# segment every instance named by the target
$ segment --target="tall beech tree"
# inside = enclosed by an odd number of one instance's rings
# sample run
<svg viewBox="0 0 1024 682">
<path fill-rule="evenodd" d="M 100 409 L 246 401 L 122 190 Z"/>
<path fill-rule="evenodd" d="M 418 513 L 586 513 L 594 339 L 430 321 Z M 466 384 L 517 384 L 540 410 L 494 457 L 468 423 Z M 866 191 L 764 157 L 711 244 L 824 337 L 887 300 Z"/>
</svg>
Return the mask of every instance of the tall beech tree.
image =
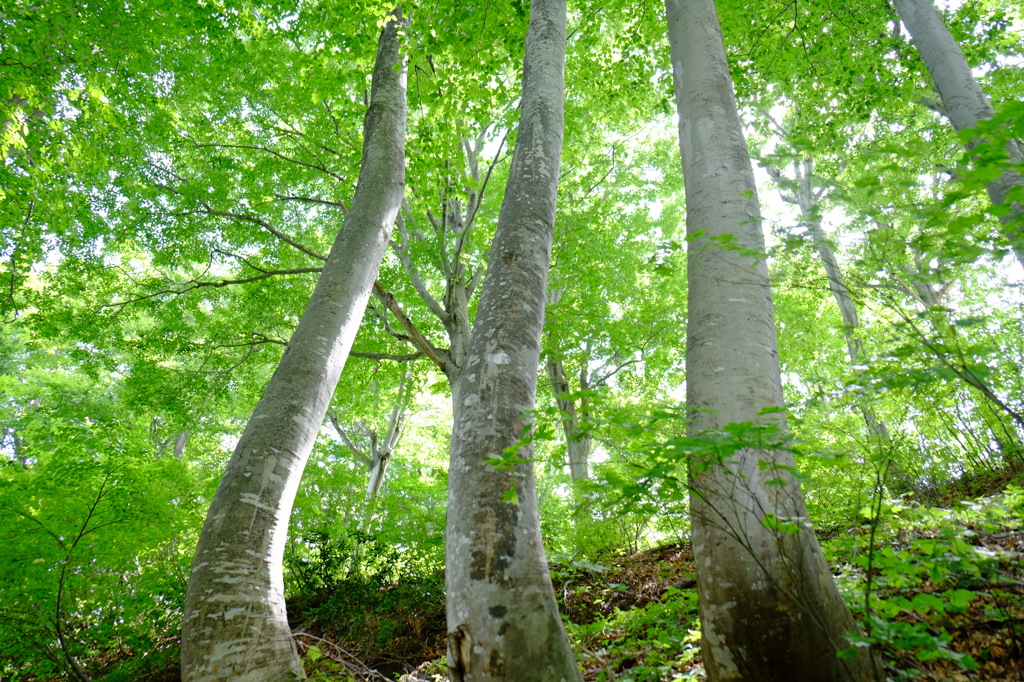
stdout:
<svg viewBox="0 0 1024 682">
<path fill-rule="evenodd" d="M 785 418 L 777 411 L 763 417 L 765 410 L 782 410 L 783 399 L 772 302 L 755 181 L 734 96 L 714 0 L 665 0 L 679 120 L 679 132 L 687 208 L 688 257 L 687 396 L 691 436 L 713 437 L 731 424 L 760 423 L 785 428 Z M 709 680 L 866 680 L 872 678 L 870 657 L 837 658 L 855 624 L 835 585 L 813 531 L 807 527 L 807 512 L 794 471 L 793 455 L 785 450 L 744 447 L 722 458 L 691 462 L 691 517 L 702 632 L 702 652 Z"/>
<path fill-rule="evenodd" d="M 762 165 L 778 186 L 782 200 L 796 206 L 825 273 L 829 289 L 840 313 L 850 366 L 855 367 L 864 362 L 862 331 L 857 307 L 830 239 L 822 223 L 820 202 L 828 187 L 815 176 L 813 157 L 809 155 L 792 163 L 793 179 L 786 178 L 780 170 L 769 165 Z M 878 417 L 869 397 L 858 397 L 857 404 L 873 446 L 887 455 L 892 455 L 893 441 L 887 425 Z M 890 485 L 904 491 L 914 486 L 896 461 L 887 457 L 887 472 Z M 786 129 L 772 121 L 779 133 L 785 137 Z"/>
<path fill-rule="evenodd" d="M 894 5 L 900 19 L 907 28 L 941 98 L 943 111 L 956 131 L 978 128 L 978 123 L 994 118 L 995 112 L 988 98 L 974 75 L 962 50 L 946 26 L 942 16 L 932 0 L 894 0 Z M 1023 192 L 1018 188 L 1015 200 L 1011 195 L 1011 189 L 1024 187 L 1024 176 L 1008 167 L 986 185 L 986 189 L 993 204 L 1000 205 L 1010 200 L 1009 210 L 1000 216 L 1004 237 L 1012 249 L 1018 261 L 1024 266 L 1024 228 L 1021 224 L 1021 218 L 1024 214 Z M 1024 162 L 1024 149 L 1018 139 L 1010 139 L 1005 146 L 1007 161 L 1018 166 Z"/>
<path fill-rule="evenodd" d="M 449 474 L 446 564 L 449 675 L 454 682 L 481 682 L 487 680 L 581 680 L 556 604 L 542 546 L 527 414 L 534 406 L 555 212 L 563 129 L 566 6 L 564 0 L 536 0 L 532 3 L 524 57 L 521 113 L 515 150 L 467 355 L 457 392 Z"/>
<path fill-rule="evenodd" d="M 238 443 L 214 497 L 200 537 L 187 593 L 182 636 L 182 675 L 184 680 L 275 680 L 304 675 L 288 625 L 285 610 L 282 565 L 289 515 L 301 474 L 318 433 L 360 323 L 402 199 L 404 184 L 404 151 L 406 116 L 406 70 L 400 54 L 401 13 L 397 9 L 381 31 L 372 79 L 370 101 L 364 124 L 363 159 L 355 195 L 313 294 L 279 364 Z"/>
</svg>

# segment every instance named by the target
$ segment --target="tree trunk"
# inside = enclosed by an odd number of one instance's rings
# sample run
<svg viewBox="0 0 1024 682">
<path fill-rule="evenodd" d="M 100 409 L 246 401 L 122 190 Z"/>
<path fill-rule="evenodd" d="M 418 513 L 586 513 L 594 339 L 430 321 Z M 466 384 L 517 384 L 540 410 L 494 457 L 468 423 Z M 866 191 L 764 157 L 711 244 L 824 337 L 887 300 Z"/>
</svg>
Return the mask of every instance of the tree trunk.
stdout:
<svg viewBox="0 0 1024 682">
<path fill-rule="evenodd" d="M 840 312 L 843 323 L 843 330 L 851 365 L 857 366 L 862 358 L 862 343 L 859 333 L 859 317 L 856 305 L 846 284 L 844 275 L 827 234 L 822 226 L 818 206 L 822 190 L 815 191 L 812 185 L 813 169 L 813 159 L 809 156 L 801 162 L 793 164 L 795 175 L 795 184 L 791 196 L 783 193 L 781 187 L 784 180 L 781 172 L 771 167 L 764 168 L 780 186 L 780 194 L 784 201 L 797 206 L 825 272 L 829 288 Z M 869 433 L 883 446 L 891 446 L 892 439 L 886 424 L 878 418 L 871 404 L 863 398 L 858 400 L 858 405 Z"/>
<path fill-rule="evenodd" d="M 369 521 L 378 494 L 393 453 L 397 446 L 403 430 L 412 396 L 412 377 L 411 372 L 404 375 L 400 383 L 398 397 L 389 417 L 387 429 L 383 440 L 378 446 L 375 435 L 371 440 L 370 472 L 366 494 L 368 508 L 365 520 Z"/>
<path fill-rule="evenodd" d="M 894 0 L 895 9 L 910 34 L 940 96 L 944 110 L 956 131 L 977 127 L 979 121 L 991 119 L 994 115 L 994 110 L 973 73 L 960 47 L 948 30 L 942 17 L 932 0 Z M 1021 265 L 1024 266 L 1024 230 L 1020 224 L 1024 211 L 1024 206 L 1019 202 L 1011 202 L 1009 213 L 1000 217 L 1004 235 Z M 1008 191 L 1015 186 L 1024 186 L 1024 177 L 1007 169 L 996 179 L 988 183 L 987 190 L 993 205 L 1005 204 Z M 1009 163 L 1016 164 L 1024 163 L 1024 151 L 1019 140 L 1011 140 L 1006 148 Z"/>
<path fill-rule="evenodd" d="M 679 118 L 680 149 L 686 188 L 688 251 L 687 406 L 691 416 L 690 435 L 717 431 L 729 424 L 771 421 L 784 429 L 784 418 L 760 416 L 762 409 L 783 406 L 772 302 L 754 177 L 739 118 L 713 0 L 665 0 Z M 794 462 L 790 452 L 747 448 L 703 466 L 691 463 L 691 511 L 702 630 L 702 651 L 709 680 L 871 680 L 871 660 L 866 654 L 850 660 L 837 658 L 855 624 L 834 583 L 813 531 L 808 528 L 807 513 L 798 482 L 790 475 Z M 773 518 L 789 524 L 790 528 L 773 530 Z"/>
<path fill-rule="evenodd" d="M 480 682 L 488 680 L 581 680 L 556 605 L 541 541 L 531 445 L 520 445 L 504 469 L 488 463 L 519 443 L 529 428 L 527 412 L 534 407 L 562 141 L 566 10 L 564 0 L 533 0 L 526 42 L 521 111 L 518 138 L 466 361 L 459 381 L 449 474 L 446 570 L 449 675 L 452 682 Z"/>
<path fill-rule="evenodd" d="M 364 128 L 363 162 L 352 205 L 304 313 L 275 372 L 240 439 L 213 500 L 200 537 L 187 592 L 182 637 L 182 680 L 226 680 L 275 681 L 304 676 L 286 618 L 281 567 L 290 511 L 302 471 L 314 443 L 365 309 L 404 192 L 405 68 L 400 69 L 398 10 L 381 33 Z"/>
<path fill-rule="evenodd" d="M 582 398 L 579 411 L 575 400 L 570 395 L 568 380 L 562 360 L 549 358 L 547 364 L 548 375 L 559 411 L 564 434 L 572 481 L 589 479 L 589 458 L 592 445 L 592 438 L 590 433 L 580 433 L 580 411 L 585 419 L 589 416 L 586 398 Z M 586 390 L 583 379 L 587 375 L 584 368 L 581 379 L 581 390 Z"/>
</svg>

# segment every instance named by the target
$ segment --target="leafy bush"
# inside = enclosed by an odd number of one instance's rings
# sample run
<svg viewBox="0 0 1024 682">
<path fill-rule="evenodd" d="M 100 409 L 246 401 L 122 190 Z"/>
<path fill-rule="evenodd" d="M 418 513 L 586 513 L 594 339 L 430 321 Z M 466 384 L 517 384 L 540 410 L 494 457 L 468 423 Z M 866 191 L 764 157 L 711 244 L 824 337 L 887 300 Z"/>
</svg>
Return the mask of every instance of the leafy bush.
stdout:
<svg viewBox="0 0 1024 682">
<path fill-rule="evenodd" d="M 957 636 L 965 622 L 981 619 L 984 623 L 1004 623 L 1011 642 L 1019 640 L 1019 626 L 1012 614 L 1019 611 L 1018 598 L 999 588 L 1019 565 L 1019 552 L 999 548 L 999 543 L 1021 527 L 1021 515 L 1024 510 L 1024 489 L 1011 485 L 1002 494 L 974 501 L 965 501 L 949 509 L 918 506 L 904 501 L 891 501 L 878 506 L 891 529 L 876 535 L 877 542 L 886 544 L 881 549 L 863 552 L 852 557 L 852 564 L 860 569 L 845 573 L 840 579 L 854 613 L 860 616 L 865 636 L 854 639 L 857 645 L 877 648 L 901 670 L 899 679 L 912 679 L 918 672 L 914 664 L 943 658 L 966 670 L 976 670 L 980 663 L 971 653 L 986 655 L 987 649 L 965 650 L 967 645 L 978 646 Z M 854 655 L 855 647 L 845 653 Z"/>
<path fill-rule="evenodd" d="M 424 650 L 443 648 L 445 620 L 444 581 L 442 574 L 424 574 L 418 562 L 406 562 L 400 549 L 362 531 L 351 531 L 339 538 L 333 538 L 323 531 L 315 531 L 297 539 L 286 558 L 287 576 L 293 600 L 288 612 L 307 629 L 315 629 L 331 641 L 343 643 L 346 649 L 357 651 L 363 663 L 412 662 Z"/>
<path fill-rule="evenodd" d="M 586 625 L 567 624 L 570 636 L 579 648 L 578 655 L 582 665 L 596 669 L 596 680 L 617 680 L 621 682 L 656 682 L 669 679 L 698 679 L 687 672 L 698 653 L 700 636 L 696 605 L 696 591 L 669 588 L 663 601 L 625 611 L 617 610 L 608 616 Z"/>
</svg>

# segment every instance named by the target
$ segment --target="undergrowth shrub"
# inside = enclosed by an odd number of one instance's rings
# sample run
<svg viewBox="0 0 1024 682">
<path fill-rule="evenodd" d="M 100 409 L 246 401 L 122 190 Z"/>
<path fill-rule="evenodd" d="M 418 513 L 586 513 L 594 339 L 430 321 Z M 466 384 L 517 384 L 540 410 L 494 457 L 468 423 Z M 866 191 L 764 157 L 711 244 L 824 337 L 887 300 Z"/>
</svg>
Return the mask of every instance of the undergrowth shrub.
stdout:
<svg viewBox="0 0 1024 682">
<path fill-rule="evenodd" d="M 324 531 L 306 532 L 289 553 L 286 559 L 292 601 L 288 610 L 301 629 L 310 630 L 357 653 L 365 664 L 421 662 L 413 660 L 426 649 L 443 647 L 445 628 L 444 578 L 442 574 L 425 570 L 422 563 L 408 559 L 402 549 L 361 531 L 351 531 L 343 536 L 334 538 Z"/>
<path fill-rule="evenodd" d="M 948 508 L 923 507 L 900 499 L 875 507 L 883 512 L 875 517 L 875 547 L 868 546 L 870 523 L 860 538 L 849 537 L 832 542 L 834 558 L 839 545 L 848 553 L 846 568 L 839 579 L 853 612 L 860 618 L 865 635 L 855 639 L 858 646 L 874 646 L 899 669 L 895 679 L 918 679 L 915 663 L 944 659 L 967 671 L 978 669 L 980 661 L 970 654 L 981 654 L 982 665 L 988 649 L 967 651 L 968 641 L 956 641 L 966 622 L 1002 623 L 1015 647 L 1021 650 L 1020 623 L 1014 615 L 1021 612 L 1021 596 L 1001 586 L 1018 584 L 1021 553 L 1004 546 L 1021 526 L 1024 509 L 1024 488 L 1012 485 L 1001 494 L 978 500 L 963 501 Z M 855 655 L 854 647 L 845 654 Z"/>
<path fill-rule="evenodd" d="M 698 654 L 700 638 L 696 591 L 668 588 L 664 600 L 628 610 L 619 610 L 585 625 L 566 623 L 570 637 L 579 647 L 578 658 L 586 667 L 596 669 L 596 680 L 603 681 L 614 679 L 620 682 L 655 682 L 672 679 L 688 679 L 685 672 Z"/>
</svg>

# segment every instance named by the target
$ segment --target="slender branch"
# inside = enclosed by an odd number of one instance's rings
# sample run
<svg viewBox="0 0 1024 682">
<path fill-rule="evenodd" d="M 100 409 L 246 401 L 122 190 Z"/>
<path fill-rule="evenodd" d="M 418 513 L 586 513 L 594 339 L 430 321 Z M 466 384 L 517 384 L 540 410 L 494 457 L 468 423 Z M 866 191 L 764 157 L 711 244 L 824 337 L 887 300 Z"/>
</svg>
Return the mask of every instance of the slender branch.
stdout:
<svg viewBox="0 0 1024 682">
<path fill-rule="evenodd" d="M 466 226 L 463 235 L 467 234 L 475 224 L 475 220 L 485 192 L 493 171 L 496 166 L 503 158 L 499 158 L 507 140 L 508 130 L 506 130 L 499 145 L 494 157 L 485 174 L 484 179 L 478 194 L 478 199 L 472 213 L 467 217 Z M 460 244 L 456 254 L 456 260 L 461 252 L 461 243 L 464 239 L 464 237 L 460 240 Z"/>
<path fill-rule="evenodd" d="M 49 529 L 43 522 L 29 514 L 13 507 L 5 505 L 3 508 L 12 513 L 36 524 L 48 535 L 55 541 L 60 548 L 66 552 L 68 551 L 63 541 L 60 536 Z"/>
<path fill-rule="evenodd" d="M 257 339 L 256 343 L 267 343 L 287 346 L 288 342 L 283 339 L 270 337 L 256 332 L 250 332 L 251 336 Z"/>
<path fill-rule="evenodd" d="M 755 109 L 761 113 L 777 131 L 782 138 L 786 138 L 788 135 L 788 131 L 771 115 L 769 111 L 761 107 L 755 107 Z"/>
<path fill-rule="evenodd" d="M 784 14 L 788 11 L 790 7 L 795 5 L 795 2 L 791 2 L 785 6 L 780 10 L 765 24 L 763 29 L 753 43 L 745 56 L 750 57 L 753 53 L 754 49 L 756 49 L 767 32 L 774 26 L 776 21 Z"/>
<path fill-rule="evenodd" d="M 302 641 L 302 637 L 309 638 L 318 647 L 321 653 L 344 668 L 348 674 L 358 679 L 388 682 L 388 678 L 382 675 L 377 671 L 366 666 L 355 656 L 333 642 L 304 632 L 297 632 L 292 635 L 300 649 L 303 645 L 307 649 L 314 645 Z"/>
<path fill-rule="evenodd" d="M 602 386 L 610 379 L 625 368 L 640 362 L 640 358 L 634 357 L 616 365 L 606 373 L 598 377 L 594 377 L 591 384 L 596 387 Z M 602 369 L 607 368 L 609 365 L 605 365 Z"/>
<path fill-rule="evenodd" d="M 339 120 L 331 108 L 328 101 L 324 100 L 322 104 L 330 119 L 334 127 L 335 138 L 342 139 L 340 131 Z"/>
<path fill-rule="evenodd" d="M 188 136 L 184 136 L 198 149 L 212 148 L 217 149 L 241 149 L 265 152 L 283 160 L 292 163 L 314 170 L 320 171 L 341 182 L 344 182 L 344 177 L 324 167 L 299 160 L 288 156 L 269 148 L 258 145 L 233 144 L 225 143 L 200 143 Z"/>
<path fill-rule="evenodd" d="M 969 385 L 978 390 L 1014 420 L 1020 427 L 1024 428 L 1024 416 L 1015 410 L 999 398 L 977 374 L 968 365 L 962 358 L 957 364 L 948 359 L 949 354 L 938 348 L 928 339 L 926 334 L 897 306 L 892 306 L 893 310 L 897 313 L 917 336 L 922 344 L 946 367 Z"/>
<path fill-rule="evenodd" d="M 276 199 L 284 201 L 294 201 L 315 204 L 324 205 L 341 209 L 342 213 L 347 216 L 348 208 L 344 202 L 337 202 L 310 197 L 286 195 L 274 194 Z"/>
<path fill-rule="evenodd" d="M 258 275 L 247 278 L 209 282 L 205 281 L 191 281 L 178 284 L 182 289 L 166 289 L 116 303 L 102 305 L 99 309 L 114 308 L 121 310 L 130 304 L 166 295 L 180 295 L 196 289 L 210 287 L 218 288 L 238 284 L 245 284 L 269 278 L 274 276 L 316 273 L 322 272 L 322 268 L 311 267 L 286 270 L 265 271 Z"/>
<path fill-rule="evenodd" d="M 478 266 L 474 270 L 466 289 L 467 299 L 472 299 L 474 292 L 485 274 L 485 268 L 482 266 Z"/>
<path fill-rule="evenodd" d="M 237 348 L 244 347 L 249 348 L 269 344 L 279 345 L 287 347 L 288 343 L 284 339 L 270 337 L 256 332 L 250 332 L 251 339 L 245 340 L 244 337 L 238 337 L 238 343 L 220 343 L 212 346 L 213 350 L 225 348 Z"/>
<path fill-rule="evenodd" d="M 201 202 L 205 213 L 210 215 L 233 218 L 255 224 L 263 228 L 274 236 L 302 252 L 314 258 L 323 261 L 327 261 L 326 257 L 303 245 L 270 225 L 270 224 L 254 215 L 234 212 L 230 211 L 222 211 L 214 209 L 204 202 Z"/>
<path fill-rule="evenodd" d="M 374 291 L 391 312 L 396 316 L 403 327 L 409 332 L 412 343 L 422 351 L 440 370 L 445 371 L 446 363 L 440 356 L 437 349 L 427 341 L 402 310 L 393 294 L 384 289 L 379 282 L 374 281 Z"/>
<path fill-rule="evenodd" d="M 400 242 L 391 241 L 391 245 L 400 260 L 416 291 L 434 315 L 444 322 L 447 317 L 447 313 L 437 300 L 431 294 L 419 274 L 418 270 L 412 260 L 409 250 L 410 241 L 405 219 L 400 212 L 396 221 L 400 238 Z"/>
<path fill-rule="evenodd" d="M 379 309 L 375 303 L 372 301 L 368 303 L 368 307 L 373 310 L 378 319 L 383 325 L 386 332 L 394 338 L 404 343 L 412 344 L 414 340 L 406 334 L 400 333 L 392 329 L 386 308 L 383 310 Z"/>
<path fill-rule="evenodd" d="M 930 97 L 924 96 L 923 95 L 918 98 L 917 102 L 922 105 L 943 117 L 948 119 L 949 115 L 945 108 L 941 102 Z"/>
<path fill-rule="evenodd" d="M 256 272 L 264 273 L 268 272 L 265 268 L 255 265 L 247 258 L 238 254 L 217 247 L 213 249 L 213 253 L 222 255 L 230 258 L 234 258 Z"/>
<path fill-rule="evenodd" d="M 279 126 L 274 129 L 280 132 L 297 137 L 304 140 L 308 140 L 310 138 L 306 134 L 294 129 Z M 344 156 L 341 152 L 318 141 L 314 143 L 321 149 L 337 156 Z M 304 150 L 309 151 L 309 150 L 302 146 Z"/>
<path fill-rule="evenodd" d="M 607 170 L 602 177 L 591 185 L 591 186 L 579 195 L 581 199 L 589 196 L 599 187 L 603 184 L 615 169 L 616 165 L 615 160 L 615 151 L 625 144 L 625 139 L 611 146 L 611 161 Z"/>
<path fill-rule="evenodd" d="M 300 131 L 297 127 L 271 106 L 264 102 L 259 105 L 264 107 L 271 112 L 278 118 L 282 125 L 276 126 L 275 130 L 298 137 L 304 140 L 309 140 L 308 136 Z M 337 156 L 342 156 L 339 152 L 319 142 L 314 143 L 322 149 Z M 302 145 L 303 150 L 322 161 L 319 156 Z"/>
<path fill-rule="evenodd" d="M 359 447 L 353 441 L 345 428 L 341 424 L 338 418 L 337 413 L 333 410 L 328 410 L 327 415 L 329 420 L 337 433 L 351 453 L 367 467 L 371 467 L 372 463 L 371 458 Z"/>
<path fill-rule="evenodd" d="M 412 372 L 406 372 L 401 379 L 399 386 L 399 395 L 390 414 L 387 431 L 380 451 L 390 453 L 396 448 L 403 428 L 408 408 L 411 401 L 411 386 L 409 380 Z"/>
<path fill-rule="evenodd" d="M 186 373 L 194 375 L 203 374 L 208 374 L 220 376 L 224 376 L 243 364 L 252 356 L 255 346 L 261 344 L 243 344 L 236 347 L 244 347 L 245 351 L 241 358 L 236 362 L 230 366 L 224 369 L 204 370 L 205 366 L 210 363 L 214 355 L 215 351 L 226 346 L 213 346 L 210 350 L 199 369 Z"/>
<path fill-rule="evenodd" d="M 425 353 L 419 351 L 414 353 L 404 354 L 373 353 L 369 352 L 349 352 L 350 357 L 356 357 L 370 359 L 379 361 L 386 360 L 400 362 L 407 362 L 415 360 L 421 357 L 424 357 Z"/>
</svg>

